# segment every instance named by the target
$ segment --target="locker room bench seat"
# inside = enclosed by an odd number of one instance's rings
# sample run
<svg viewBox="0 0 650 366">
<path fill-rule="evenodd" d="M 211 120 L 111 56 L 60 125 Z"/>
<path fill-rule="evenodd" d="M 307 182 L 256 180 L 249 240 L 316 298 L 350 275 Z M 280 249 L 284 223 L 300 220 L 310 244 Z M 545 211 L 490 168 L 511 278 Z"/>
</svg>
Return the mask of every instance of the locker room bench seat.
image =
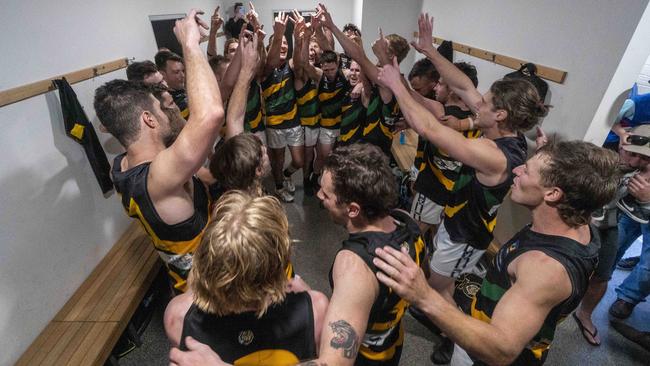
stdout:
<svg viewBox="0 0 650 366">
<path fill-rule="evenodd" d="M 149 238 L 138 222 L 133 222 L 121 237 L 53 319 L 34 341 L 18 361 L 16 365 L 104 365 L 120 336 L 124 331 L 134 313 L 159 271 L 162 263 Z"/>
</svg>

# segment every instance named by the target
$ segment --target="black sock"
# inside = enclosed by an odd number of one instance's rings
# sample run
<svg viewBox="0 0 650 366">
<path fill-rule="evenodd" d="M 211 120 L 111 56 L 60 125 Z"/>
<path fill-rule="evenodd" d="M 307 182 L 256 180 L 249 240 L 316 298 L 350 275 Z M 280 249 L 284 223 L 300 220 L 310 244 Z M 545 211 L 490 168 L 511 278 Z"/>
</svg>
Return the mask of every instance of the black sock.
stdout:
<svg viewBox="0 0 650 366">
<path fill-rule="evenodd" d="M 289 165 L 285 170 L 284 168 L 283 174 L 285 178 L 287 178 L 291 177 L 291 175 L 297 171 L 297 168 L 294 168 L 293 165 Z"/>
</svg>

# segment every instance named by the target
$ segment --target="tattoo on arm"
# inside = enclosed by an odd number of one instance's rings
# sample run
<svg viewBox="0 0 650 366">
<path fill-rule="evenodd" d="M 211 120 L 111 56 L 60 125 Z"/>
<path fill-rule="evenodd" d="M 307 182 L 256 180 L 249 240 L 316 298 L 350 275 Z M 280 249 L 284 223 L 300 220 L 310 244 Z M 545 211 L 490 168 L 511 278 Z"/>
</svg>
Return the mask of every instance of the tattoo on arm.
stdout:
<svg viewBox="0 0 650 366">
<path fill-rule="evenodd" d="M 341 319 L 337 321 L 328 323 L 334 335 L 330 341 L 331 346 L 336 349 L 343 349 L 344 355 L 345 358 L 352 359 L 356 358 L 357 353 L 359 349 L 359 340 L 357 339 L 357 335 L 353 327 L 346 321 Z"/>
</svg>

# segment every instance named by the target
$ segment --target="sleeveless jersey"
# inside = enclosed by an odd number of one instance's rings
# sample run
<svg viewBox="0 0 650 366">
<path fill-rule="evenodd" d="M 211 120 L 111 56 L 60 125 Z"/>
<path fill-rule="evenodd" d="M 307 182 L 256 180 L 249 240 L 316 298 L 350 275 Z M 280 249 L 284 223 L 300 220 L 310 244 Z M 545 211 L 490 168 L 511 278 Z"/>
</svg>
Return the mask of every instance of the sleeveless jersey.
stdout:
<svg viewBox="0 0 650 366">
<path fill-rule="evenodd" d="M 186 282 L 192 263 L 192 255 L 199 244 L 203 233 L 209 221 L 209 213 L 210 199 L 206 187 L 198 178 L 192 176 L 194 195 L 194 214 L 186 220 L 176 224 L 170 225 L 163 222 L 160 218 L 149 196 L 147 189 L 147 179 L 150 163 L 143 163 L 126 171 L 121 172 L 121 162 L 126 154 L 122 154 L 115 157 L 112 173 L 113 181 L 117 191 L 121 196 L 121 201 L 128 215 L 139 220 L 151 238 L 154 245 L 165 265 L 176 289 L 183 292 L 186 290 Z"/>
<path fill-rule="evenodd" d="M 497 211 L 510 188 L 514 177 L 512 169 L 524 163 L 526 159 L 527 144 L 524 136 L 520 134 L 516 137 L 505 137 L 494 140 L 497 146 L 503 153 L 507 160 L 506 171 L 508 175 L 505 181 L 493 187 L 487 187 L 481 184 L 476 177 L 476 173 L 474 169 L 466 165 L 462 166 L 457 180 L 445 206 L 443 223 L 452 241 L 467 244 L 479 250 L 486 250 L 493 238 L 493 231 L 496 224 Z"/>
<path fill-rule="evenodd" d="M 320 102 L 321 117 L 320 126 L 327 129 L 337 129 L 340 127 L 343 101 L 347 92 L 350 90 L 350 85 L 340 69 L 338 70 L 335 78 L 331 81 L 327 81 L 324 75 L 322 76 L 318 86 L 318 98 Z"/>
<path fill-rule="evenodd" d="M 360 97 L 355 98 L 353 99 L 350 94 L 351 92 L 351 88 L 346 94 L 342 107 L 342 113 L 340 129 L 339 142 L 342 144 L 351 144 L 357 142 L 362 137 L 363 131 L 363 126 L 366 116 L 366 108 L 364 107 Z"/>
<path fill-rule="evenodd" d="M 255 80 L 253 80 L 250 85 L 249 92 L 248 92 L 244 126 L 246 131 L 253 133 L 264 130 L 265 128 L 263 121 L 261 90 L 259 83 Z"/>
<path fill-rule="evenodd" d="M 458 178 L 463 163 L 461 163 L 448 156 L 445 152 L 439 149 L 433 144 L 420 136 L 418 138 L 418 152 L 415 154 L 422 157 L 419 166 L 417 165 L 419 172 L 414 186 L 415 190 L 437 204 L 443 206 L 447 203 L 448 197 L 454 189 L 454 185 Z M 450 115 L 462 120 L 472 115 L 472 112 L 468 110 L 463 110 L 456 106 L 445 106 L 445 115 Z M 480 130 L 471 130 L 462 132 L 465 137 L 470 138 L 478 138 L 481 134 Z"/>
<path fill-rule="evenodd" d="M 279 68 L 274 69 L 261 84 L 264 103 L 264 109 L 266 116 L 266 127 L 278 129 L 284 129 L 296 127 L 300 124 L 297 108 L 296 97 L 294 87 L 294 75 L 287 61 Z"/>
<path fill-rule="evenodd" d="M 170 88 L 169 92 L 172 97 L 174 102 L 178 107 L 180 111 L 183 118 L 187 120 L 189 117 L 189 107 L 187 95 L 185 90 L 181 89 L 182 90 L 171 90 Z"/>
<path fill-rule="evenodd" d="M 373 86 L 369 103 L 367 108 L 366 119 L 363 130 L 363 134 L 361 141 L 378 146 L 387 156 L 392 157 L 391 149 L 392 141 L 393 136 L 390 127 L 387 123 L 386 118 L 399 111 L 399 107 L 394 98 L 389 104 L 384 104 L 377 86 Z"/>
<path fill-rule="evenodd" d="M 388 287 L 379 282 L 379 293 L 372 306 L 369 317 L 366 332 L 354 365 L 399 365 L 404 335 L 401 320 L 408 306 L 407 302 L 401 298 Z M 421 237 L 419 228 L 415 222 L 407 213 L 394 209 L 391 213 L 396 225 L 396 230 L 390 233 L 376 232 L 363 232 L 351 234 L 348 239 L 343 242 L 341 250 L 348 250 L 359 256 L 374 273 L 378 271 L 372 261 L 375 256 L 375 248 L 389 246 L 399 251 L 403 246 L 408 247 L 411 258 L 420 266 L 424 266 L 424 243 Z M 333 288 L 332 270 L 329 271 L 330 283 Z"/>
<path fill-rule="evenodd" d="M 225 362 L 239 366 L 261 366 L 265 365 L 282 366 L 292 366 L 302 361 L 317 358 L 316 351 L 314 321 L 311 298 L 307 292 L 287 293 L 285 300 L 281 303 L 271 306 L 259 320 L 254 312 L 247 312 L 219 317 L 202 311 L 193 303 L 185 317 L 181 341 L 181 350 L 187 350 L 184 341 L 186 336 L 191 336 L 200 342 L 209 345 Z"/>
<path fill-rule="evenodd" d="M 318 96 L 318 89 L 316 84 L 313 80 L 309 79 L 300 90 L 296 91 L 298 110 L 301 125 L 306 127 L 315 128 L 319 128 L 320 112 L 320 108 Z"/>
<path fill-rule="evenodd" d="M 540 251 L 560 262 L 564 266 L 572 285 L 572 292 L 569 298 L 554 307 L 546 317 L 539 331 L 525 347 L 512 365 L 542 365 L 547 357 L 550 346 L 553 339 L 556 326 L 578 306 L 587 289 L 589 280 L 598 260 L 599 240 L 595 230 L 591 230 L 591 242 L 586 246 L 566 237 L 548 235 L 533 232 L 528 225 L 518 233 L 500 249 L 488 267 L 487 275 L 473 301 L 471 308 L 471 316 L 482 321 L 489 323 L 494 310 L 499 300 L 512 285 L 507 266 L 520 255 L 532 250 Z M 485 365 L 478 360 L 474 365 Z"/>
</svg>

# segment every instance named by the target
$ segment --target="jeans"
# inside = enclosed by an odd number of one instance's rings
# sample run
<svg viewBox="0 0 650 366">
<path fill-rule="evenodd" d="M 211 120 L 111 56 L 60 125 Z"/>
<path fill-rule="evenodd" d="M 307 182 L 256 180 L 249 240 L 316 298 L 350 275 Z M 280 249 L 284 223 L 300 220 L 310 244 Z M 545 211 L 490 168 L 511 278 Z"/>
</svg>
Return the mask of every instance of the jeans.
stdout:
<svg viewBox="0 0 650 366">
<path fill-rule="evenodd" d="M 647 296 L 650 295 L 650 224 L 641 224 L 631 219 L 626 214 L 621 214 L 618 223 L 618 236 L 619 248 L 616 257 L 616 263 L 621 259 L 626 251 L 639 236 L 642 236 L 642 249 L 639 262 L 628 276 L 615 290 L 618 296 L 618 298 L 635 305 L 644 301 Z"/>
</svg>

